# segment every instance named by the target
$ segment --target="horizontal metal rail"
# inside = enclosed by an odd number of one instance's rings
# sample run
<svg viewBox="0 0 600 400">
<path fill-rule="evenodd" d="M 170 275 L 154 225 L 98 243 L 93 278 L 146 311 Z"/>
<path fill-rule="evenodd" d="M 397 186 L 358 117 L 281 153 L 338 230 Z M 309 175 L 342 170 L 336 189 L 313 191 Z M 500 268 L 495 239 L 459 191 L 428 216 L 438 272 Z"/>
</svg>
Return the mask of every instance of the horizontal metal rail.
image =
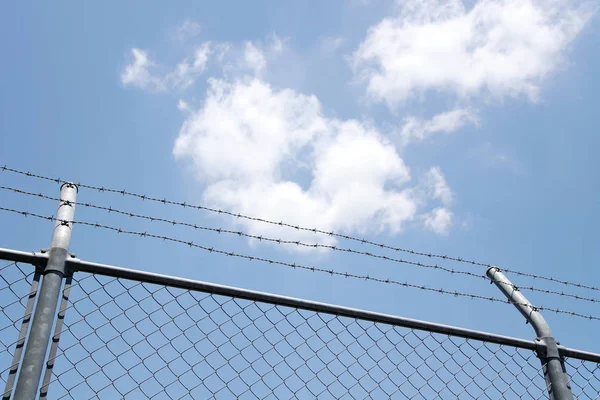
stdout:
<svg viewBox="0 0 600 400">
<path fill-rule="evenodd" d="M 26 263 L 36 265 L 41 265 L 45 266 L 48 259 L 47 253 L 37 252 L 27 252 L 9 249 L 0 248 L 0 259 L 9 261 Z"/>
<path fill-rule="evenodd" d="M 291 307 L 316 312 L 386 324 L 425 331 L 487 342 L 502 345 L 506 345 L 535 351 L 540 346 L 532 340 L 527 340 L 457 327 L 357 309 L 250 290 L 221 285 L 200 281 L 141 271 L 85 261 L 75 258 L 69 258 L 66 262 L 66 268 L 72 272 L 78 271 L 120 278 L 202 292 Z M 44 253 L 30 252 L 23 252 L 0 248 L 0 259 L 37 264 L 47 262 L 47 257 Z M 600 363 L 600 354 L 593 353 L 559 346 L 560 355 L 582 360 Z"/>
</svg>

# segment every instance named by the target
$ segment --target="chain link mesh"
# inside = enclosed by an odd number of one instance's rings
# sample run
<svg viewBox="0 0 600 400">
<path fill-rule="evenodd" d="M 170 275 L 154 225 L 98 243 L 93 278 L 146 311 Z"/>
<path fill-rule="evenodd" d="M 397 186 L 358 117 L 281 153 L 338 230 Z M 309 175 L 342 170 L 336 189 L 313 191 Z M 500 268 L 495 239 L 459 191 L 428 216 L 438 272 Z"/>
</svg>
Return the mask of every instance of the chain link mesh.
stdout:
<svg viewBox="0 0 600 400">
<path fill-rule="evenodd" d="M 567 358 L 565 361 L 565 366 L 569 375 L 573 394 L 575 399 L 600 399 L 600 364 L 572 358 Z"/>
<path fill-rule="evenodd" d="M 72 287 L 60 347 L 49 394 L 49 398 L 167 398 L 171 399 L 290 398 L 356 399 L 371 398 L 412 398 L 416 399 L 451 398 L 546 398 L 546 388 L 539 361 L 532 351 L 354 319 L 234 298 L 88 274 L 78 273 Z"/>
<path fill-rule="evenodd" d="M 383 398 L 406 399 L 498 399 L 509 398 L 538 399 L 549 398 L 539 360 L 534 351 L 385 324 L 219 295 L 85 273 L 76 273 L 61 312 L 65 317 L 57 354 L 47 361 L 53 368 L 47 399 L 137 399 L 141 398 L 172 399 L 313 399 L 378 399 Z M 22 327 L 23 314 L 27 315 L 28 301 L 36 286 L 32 267 L 11 263 L 0 268 L 0 346 L 2 367 L 10 365 Z M 566 363 L 575 399 L 600 399 L 600 365 L 569 357 Z M 2 382 L 6 384 L 9 368 L 2 370 Z"/>
<path fill-rule="evenodd" d="M 36 292 L 39 275 L 34 273 L 35 269 L 29 265 L 22 265 L 17 263 L 1 262 L 0 267 L 0 393 L 4 393 L 7 382 L 12 375 L 13 381 L 16 366 L 13 360 L 15 351 L 22 351 L 22 346 L 33 304 L 33 298 Z"/>
</svg>

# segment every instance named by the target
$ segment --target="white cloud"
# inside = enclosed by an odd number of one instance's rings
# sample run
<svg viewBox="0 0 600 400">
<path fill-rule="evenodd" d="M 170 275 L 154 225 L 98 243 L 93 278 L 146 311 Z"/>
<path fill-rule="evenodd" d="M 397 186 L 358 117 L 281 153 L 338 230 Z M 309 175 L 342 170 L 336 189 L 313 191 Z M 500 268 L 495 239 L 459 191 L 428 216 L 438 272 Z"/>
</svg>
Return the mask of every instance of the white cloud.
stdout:
<svg viewBox="0 0 600 400">
<path fill-rule="evenodd" d="M 133 58 L 133 63 L 126 65 L 121 75 L 121 81 L 124 86 L 131 86 L 152 91 L 159 91 L 164 90 L 164 85 L 161 79 L 158 78 L 150 73 L 149 69 L 154 66 L 154 62 L 149 59 L 147 51 L 137 48 L 133 48 L 131 51 Z"/>
<path fill-rule="evenodd" d="M 191 157 L 200 171 L 210 180 L 231 179 L 251 180 L 249 179 L 276 180 L 278 168 L 283 158 L 296 153 L 298 149 L 304 146 L 319 132 L 325 132 L 326 128 L 320 114 L 320 105 L 316 97 L 299 95 L 291 90 L 273 92 L 269 86 L 258 80 L 245 83 L 230 84 L 221 80 L 212 79 L 208 82 L 210 86 L 202 109 L 184 123 L 175 146 L 176 156 L 186 155 Z"/>
<path fill-rule="evenodd" d="M 424 227 L 438 234 L 442 235 L 447 234 L 449 229 L 452 225 L 453 213 L 445 208 L 441 207 L 435 209 L 428 213 L 423 216 Z"/>
<path fill-rule="evenodd" d="M 469 123 L 477 124 L 478 120 L 474 111 L 470 109 L 456 108 L 456 109 L 435 115 L 432 119 L 424 121 L 414 117 L 406 117 L 400 132 L 400 140 L 402 145 L 406 145 L 411 142 L 421 141 L 436 133 L 452 133 Z"/>
<path fill-rule="evenodd" d="M 447 206 L 451 204 L 453 199 L 453 195 L 452 191 L 448 185 L 442 172 L 439 167 L 432 167 L 425 176 L 426 186 L 428 190 L 428 194 L 433 198 L 440 200 L 443 204 Z"/>
<path fill-rule="evenodd" d="M 210 42 L 205 42 L 196 48 L 194 55 L 191 59 L 185 59 L 176 66 L 174 70 L 163 76 L 150 72 L 157 64 L 150 60 L 146 51 L 136 48 L 132 49 L 133 62 L 125 67 L 121 75 L 121 81 L 124 86 L 131 86 L 150 91 L 165 91 L 171 89 L 185 89 L 194 84 L 198 78 L 205 70 L 210 55 L 212 51 Z"/>
<path fill-rule="evenodd" d="M 524 95 L 535 101 L 538 95 L 540 81 L 558 66 L 565 49 L 576 37 L 592 14 L 589 7 L 576 5 L 575 0 L 479 0 L 470 10 L 459 0 L 440 1 L 432 0 L 408 0 L 402 2 L 402 11 L 398 16 L 386 18 L 370 29 L 365 39 L 353 55 L 353 65 L 359 79 L 367 83 L 367 93 L 376 101 L 384 101 L 392 108 L 412 96 L 432 90 L 449 92 L 464 97 L 485 93 L 498 97 Z"/>
<path fill-rule="evenodd" d="M 288 39 L 286 38 L 282 38 L 277 35 L 274 33 L 269 36 L 269 50 L 275 54 L 281 54 L 284 50 Z"/>
<path fill-rule="evenodd" d="M 172 88 L 185 89 L 194 84 L 200 75 L 205 71 L 208 60 L 212 50 L 210 42 L 206 42 L 196 48 L 192 59 L 187 59 L 179 63 L 174 70 L 165 76 L 164 81 L 166 86 Z"/>
<path fill-rule="evenodd" d="M 431 191 L 424 193 L 410 186 L 411 177 L 408 169 L 392 145 L 377 129 L 355 120 L 341 120 L 324 116 L 318 98 L 287 89 L 276 90 L 262 80 L 256 78 L 243 80 L 211 79 L 204 104 L 184 121 L 173 150 L 177 159 L 190 161 L 199 178 L 207 184 L 203 197 L 209 204 L 236 212 L 296 224 L 317 226 L 321 229 L 342 232 L 398 232 L 426 211 L 427 200 L 446 199 L 452 195 L 448 188 L 443 188 L 435 178 L 444 179 L 439 170 L 426 180 L 431 181 Z M 302 239 L 313 236 L 309 233 L 290 230 L 281 230 L 276 226 L 244 220 L 236 220 L 253 234 Z M 332 244 L 334 238 L 319 238 Z M 300 165 L 307 165 L 309 170 L 301 169 Z"/>
<path fill-rule="evenodd" d="M 221 42 L 223 43 L 217 43 L 214 45 L 215 51 L 216 60 L 220 63 L 222 63 L 227 55 L 231 50 L 233 46 L 232 47 L 231 43 L 225 42 Z"/>
<path fill-rule="evenodd" d="M 185 40 L 189 38 L 197 36 L 200 33 L 201 27 L 200 23 L 187 19 L 182 23 L 182 25 L 178 27 L 177 32 L 177 38 L 180 40 Z"/>
<path fill-rule="evenodd" d="M 257 47 L 254 43 L 249 41 L 245 42 L 244 51 L 244 56 L 243 60 L 244 66 L 253 70 L 255 75 L 260 75 L 264 70 L 266 68 L 267 62 L 263 51 Z"/>
<path fill-rule="evenodd" d="M 275 89 L 262 78 L 269 62 L 284 51 L 284 41 L 273 34 L 270 39 L 262 42 L 245 42 L 241 45 L 207 42 L 198 47 L 192 56 L 183 60 L 171 71 L 163 75 L 156 73 L 158 67 L 143 50 L 133 49 L 133 62 L 124 68 L 122 83 L 148 90 L 162 91 L 189 88 L 206 69 L 211 58 L 223 67 L 223 78 L 209 78 L 206 96 L 200 106 L 192 106 L 181 98 L 177 105 L 185 118 L 172 152 L 177 159 L 190 162 L 197 175 L 205 185 L 203 196 L 206 203 L 235 212 L 294 224 L 315 226 L 323 230 L 349 233 L 400 232 L 410 224 L 422 224 L 437 233 L 446 233 L 450 225 L 452 194 L 439 167 L 433 168 L 413 183 L 409 170 L 393 144 L 373 125 L 357 120 L 343 120 L 326 116 L 317 97 L 303 94 L 291 89 Z M 249 233 L 290 239 L 336 243 L 333 237 L 314 237 L 310 232 L 286 230 L 276 226 L 240 219 L 233 223 L 242 224 Z M 455 130 L 470 116 L 469 112 L 456 110 L 420 123 L 418 134 L 416 124 L 409 136 L 414 140 L 434 132 Z M 444 206 L 431 211 L 431 202 L 440 203 Z"/>
<path fill-rule="evenodd" d="M 162 74 L 157 71 L 167 69 L 160 66 L 149 58 L 147 51 L 135 48 L 131 50 L 133 58 L 132 62 L 125 66 L 121 74 L 121 81 L 124 86 L 129 86 L 153 92 L 163 92 L 171 90 L 185 90 L 195 84 L 199 78 L 206 70 L 210 62 L 221 67 L 224 76 L 263 76 L 270 61 L 281 55 L 285 49 L 287 38 L 282 38 L 273 33 L 264 40 L 255 42 L 247 41 L 240 45 L 236 45 L 226 42 L 213 43 L 208 41 L 202 43 L 196 47 L 192 55 L 179 62 L 171 71 Z M 184 31 L 193 29 L 192 22 L 187 21 L 178 29 Z"/>
<path fill-rule="evenodd" d="M 290 38 L 280 37 L 273 32 L 263 40 L 253 41 L 246 41 L 241 45 L 223 44 L 220 59 L 221 65 L 223 66 L 224 74 L 230 77 L 249 75 L 257 77 L 263 77 L 271 63 L 283 54 L 286 50 L 287 43 Z"/>
<path fill-rule="evenodd" d="M 177 105 L 178 110 L 182 112 L 188 112 L 190 111 L 190 107 L 188 103 L 182 99 L 179 99 Z"/>
</svg>

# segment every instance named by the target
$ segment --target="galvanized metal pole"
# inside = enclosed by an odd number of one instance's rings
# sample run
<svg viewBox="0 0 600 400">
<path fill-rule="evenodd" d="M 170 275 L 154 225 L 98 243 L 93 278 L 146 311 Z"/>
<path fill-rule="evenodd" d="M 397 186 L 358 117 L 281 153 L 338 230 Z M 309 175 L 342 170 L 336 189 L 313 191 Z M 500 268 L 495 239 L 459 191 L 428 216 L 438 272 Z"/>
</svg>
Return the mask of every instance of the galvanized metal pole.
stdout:
<svg viewBox="0 0 600 400">
<path fill-rule="evenodd" d="M 77 191 L 76 184 L 66 183 L 61 186 L 60 197 L 52 239 L 47 262 L 37 304 L 17 382 L 14 400 L 34 400 L 38 394 L 41 375 L 43 369 L 54 322 L 63 279 L 65 272 L 65 262 L 67 258 L 72 229 L 72 221 L 74 217 L 75 203 Z"/>
<path fill-rule="evenodd" d="M 537 352 L 542 364 L 551 400 L 572 400 L 573 396 L 562 358 L 559 353 L 558 345 L 553 337 L 549 326 L 544 318 L 538 310 L 527 299 L 506 277 L 497 267 L 491 267 L 487 270 L 486 274 L 521 313 L 532 326 L 535 331 L 537 336 L 536 341 L 539 345 Z"/>
</svg>

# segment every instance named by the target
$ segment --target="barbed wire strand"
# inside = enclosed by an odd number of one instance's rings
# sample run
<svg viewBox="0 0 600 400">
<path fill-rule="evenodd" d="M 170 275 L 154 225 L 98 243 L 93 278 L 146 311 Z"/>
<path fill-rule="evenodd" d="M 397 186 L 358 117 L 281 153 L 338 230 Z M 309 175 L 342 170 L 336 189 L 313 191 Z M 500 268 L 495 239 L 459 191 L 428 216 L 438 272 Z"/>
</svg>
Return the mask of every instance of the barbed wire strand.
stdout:
<svg viewBox="0 0 600 400">
<path fill-rule="evenodd" d="M 187 245 L 191 247 L 202 249 L 210 253 L 215 253 L 254 261 L 254 260 L 270 264 L 274 264 L 292 268 L 328 274 L 329 275 L 395 285 L 448 295 L 500 303 L 513 304 L 529 307 L 534 311 L 546 311 L 578 317 L 591 320 L 596 320 L 600 321 L 600 317 L 582 314 L 577 312 L 541 306 L 533 306 L 529 304 L 515 302 L 508 300 L 474 294 L 429 287 L 424 285 L 421 285 L 389 279 L 376 278 L 369 275 L 362 275 L 311 266 L 252 256 L 205 246 L 197 244 L 192 241 L 187 241 L 180 239 L 138 231 L 131 231 L 106 225 L 84 221 L 74 221 L 60 219 L 50 216 L 45 216 L 30 212 L 3 207 L 0 207 L 0 210 L 15 213 L 25 216 L 31 216 L 50 221 L 57 221 L 64 225 L 75 224 L 99 228 L 129 235 L 158 239 Z"/>
<path fill-rule="evenodd" d="M 109 207 L 83 202 L 74 202 L 75 205 L 90 208 L 102 210 L 134 218 L 160 222 L 174 226 L 186 226 L 197 230 L 201 230 L 218 233 L 223 233 L 262 241 L 266 241 L 283 245 L 295 245 L 310 248 L 322 248 L 334 251 L 343 252 L 365 256 L 392 262 L 400 263 L 428 269 L 440 270 L 451 274 L 462 275 L 487 280 L 488 278 L 484 275 L 471 272 L 458 270 L 435 264 L 427 264 L 363 251 L 331 245 L 316 243 L 306 243 L 295 240 L 287 240 L 249 234 L 245 232 L 232 230 L 221 228 L 208 227 L 190 223 L 151 216 L 138 214 Z M 541 293 L 572 298 L 578 300 L 596 303 L 600 303 L 599 299 L 589 297 L 581 296 L 575 294 L 538 288 L 533 286 L 522 286 L 512 285 L 514 290 L 524 289 Z M 64 201 L 56 197 L 46 195 L 42 193 L 34 193 L 11 187 L 0 185 L 0 189 L 14 192 L 15 193 L 41 198 L 54 201 Z"/>
<path fill-rule="evenodd" d="M 80 183 L 75 183 L 79 187 L 97 191 L 114 193 L 160 203 L 207 211 L 211 212 L 278 226 L 292 228 L 296 230 L 328 235 L 329 236 L 344 239 L 374 246 L 379 248 L 402 252 L 414 255 L 447 260 L 489 268 L 496 265 L 455 257 L 431 253 L 427 253 L 414 250 L 391 246 L 383 243 L 379 243 L 362 238 L 359 238 L 348 235 L 311 228 L 303 227 L 282 222 L 278 222 L 231 212 L 199 205 L 193 205 L 182 202 L 173 201 L 165 198 L 162 199 L 128 191 L 102 187 Z M 566 280 L 504 268 L 502 268 L 503 272 L 535 279 L 547 281 L 567 286 L 571 286 L 596 291 L 600 291 L 600 287 L 597 287 L 576 282 L 571 282 Z M 59 184 L 69 182 L 58 178 L 54 178 L 10 168 L 5 165 L 0 170 L 38 179 L 54 182 Z"/>
<path fill-rule="evenodd" d="M 202 210 L 224 215 L 228 215 L 236 218 L 245 219 L 298 230 L 321 234 L 358 242 L 392 250 L 404 252 L 415 255 L 437 258 L 488 267 L 492 266 L 491 264 L 479 262 L 462 258 L 423 252 L 388 245 L 367 240 L 363 238 L 359 238 L 330 231 L 326 231 L 315 228 L 304 227 L 297 225 L 254 217 L 219 209 L 198 205 L 189 204 L 166 199 L 162 199 L 133 192 L 92 185 L 85 184 L 78 182 L 76 185 L 81 188 L 124 195 L 154 202 Z M 54 178 L 15 169 L 3 165 L 2 170 L 26 176 L 58 183 L 67 183 L 70 181 L 65 181 L 59 178 Z"/>
<path fill-rule="evenodd" d="M 218 233 L 223 233 L 257 240 L 270 242 L 283 245 L 295 245 L 310 248 L 321 248 L 336 251 L 362 255 L 374 258 L 411 265 L 424 268 L 438 269 L 453 274 L 461 274 L 479 278 L 487 279 L 484 275 L 471 272 L 458 270 L 438 265 L 426 264 L 398 258 L 394 258 L 353 249 L 319 243 L 307 243 L 297 240 L 288 240 L 250 234 L 240 230 L 233 230 L 222 228 L 209 227 L 186 222 L 139 214 L 121 210 L 112 207 L 108 207 L 95 204 L 75 201 L 73 205 L 102 210 L 134 218 L 147 220 L 153 222 L 158 222 L 174 226 L 183 226 L 195 229 Z M 56 197 L 46 195 L 42 193 L 34 193 L 10 187 L 0 185 L 0 189 L 4 190 L 8 190 L 18 194 L 23 194 L 54 201 L 65 201 Z"/>
</svg>

